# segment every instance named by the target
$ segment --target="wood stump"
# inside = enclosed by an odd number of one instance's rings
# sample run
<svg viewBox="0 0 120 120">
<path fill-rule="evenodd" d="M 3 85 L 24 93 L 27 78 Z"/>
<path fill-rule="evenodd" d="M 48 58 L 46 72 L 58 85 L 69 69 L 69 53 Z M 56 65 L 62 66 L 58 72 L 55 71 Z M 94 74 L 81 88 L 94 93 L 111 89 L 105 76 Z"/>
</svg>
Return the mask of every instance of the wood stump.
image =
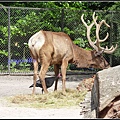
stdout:
<svg viewBox="0 0 120 120">
<path fill-rule="evenodd" d="M 117 66 L 102 70 L 96 73 L 94 77 L 92 78 L 95 80 L 87 79 L 94 82 L 91 82 L 91 84 L 92 88 L 90 90 L 92 91 L 88 93 L 90 97 L 86 98 L 90 100 L 86 100 L 88 101 L 87 103 L 85 99 L 82 104 L 83 109 L 83 111 L 87 111 L 85 113 L 85 118 L 120 118 L 120 65 L 118 66 Z M 85 84 L 87 80 L 86 80 L 82 82 Z M 80 88 L 76 88 L 79 90 L 80 92 Z M 86 110 L 85 109 L 85 108 L 90 108 Z M 83 104 L 84 102 L 86 105 Z"/>
</svg>

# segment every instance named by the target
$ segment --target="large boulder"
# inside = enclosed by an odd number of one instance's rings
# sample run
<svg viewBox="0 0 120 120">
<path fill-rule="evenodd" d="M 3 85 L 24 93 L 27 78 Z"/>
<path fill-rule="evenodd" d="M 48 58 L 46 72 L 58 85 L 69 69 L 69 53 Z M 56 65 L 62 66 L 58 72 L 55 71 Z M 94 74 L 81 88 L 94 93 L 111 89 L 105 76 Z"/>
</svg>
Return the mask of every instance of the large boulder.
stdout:
<svg viewBox="0 0 120 120">
<path fill-rule="evenodd" d="M 93 101 L 94 101 L 97 112 L 101 111 L 113 100 L 118 96 L 120 95 L 120 66 L 114 66 L 116 67 L 112 67 L 108 69 L 105 69 L 96 73 L 96 78 L 95 78 L 93 87 L 92 96 Z"/>
<path fill-rule="evenodd" d="M 89 95 L 89 103 L 85 105 L 89 105 L 86 108 L 89 108 L 85 114 L 85 118 L 99 118 L 100 116 L 101 111 L 105 109 L 108 105 L 109 106 L 112 101 L 119 96 L 120 96 L 120 65 L 118 66 L 113 67 L 106 69 L 102 70 L 96 73 L 96 77 L 95 77 L 93 86 L 90 94 L 90 92 L 88 93 Z M 88 96 L 87 94 L 86 96 Z M 91 94 L 91 98 L 90 96 Z M 83 107 L 85 108 L 85 106 Z M 119 107 L 120 109 L 120 106 Z"/>
</svg>

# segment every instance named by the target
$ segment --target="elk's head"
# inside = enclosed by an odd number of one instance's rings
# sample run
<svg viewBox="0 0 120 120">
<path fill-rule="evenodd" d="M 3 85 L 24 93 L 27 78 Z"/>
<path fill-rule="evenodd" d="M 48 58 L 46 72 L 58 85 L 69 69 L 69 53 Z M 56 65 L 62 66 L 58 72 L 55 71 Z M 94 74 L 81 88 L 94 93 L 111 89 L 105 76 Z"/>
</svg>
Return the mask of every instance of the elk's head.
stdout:
<svg viewBox="0 0 120 120">
<path fill-rule="evenodd" d="M 81 19 L 83 23 L 87 29 L 87 38 L 91 47 L 95 49 L 92 51 L 91 50 L 91 55 L 92 57 L 90 61 L 89 59 L 89 67 L 98 68 L 102 69 L 110 67 L 109 63 L 106 61 L 102 54 L 104 53 L 111 54 L 116 50 L 117 46 L 117 43 L 115 47 L 113 47 L 113 45 L 108 49 L 107 45 L 106 48 L 100 46 L 100 43 L 106 41 L 109 35 L 108 32 L 106 36 L 102 41 L 99 37 L 99 34 L 100 28 L 103 23 L 108 27 L 111 27 L 105 22 L 107 21 L 103 20 L 101 22 L 100 21 L 98 25 L 97 21 L 96 23 L 98 16 L 95 17 L 95 13 L 94 11 L 92 18 L 93 16 L 93 22 L 88 26 L 84 20 L 83 18 L 84 14 L 82 14 Z M 96 40 L 94 41 L 91 40 L 90 35 L 90 31 L 93 25 L 97 26 L 96 27 Z"/>
<path fill-rule="evenodd" d="M 91 52 L 91 56 L 89 60 L 89 67 L 103 69 L 108 68 L 111 66 L 109 64 L 103 56 L 102 54 L 98 55 L 98 53 L 94 50 L 92 51 Z"/>
</svg>

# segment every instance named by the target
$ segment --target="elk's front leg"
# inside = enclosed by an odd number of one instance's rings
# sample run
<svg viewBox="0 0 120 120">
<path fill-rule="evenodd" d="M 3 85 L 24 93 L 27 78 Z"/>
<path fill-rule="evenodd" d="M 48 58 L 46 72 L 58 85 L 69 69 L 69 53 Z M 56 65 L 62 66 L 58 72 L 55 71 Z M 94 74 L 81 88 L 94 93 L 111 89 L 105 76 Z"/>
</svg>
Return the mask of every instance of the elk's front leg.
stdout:
<svg viewBox="0 0 120 120">
<path fill-rule="evenodd" d="M 66 88 L 65 81 L 66 83 L 66 70 L 68 65 L 68 61 L 65 59 L 63 59 L 61 67 L 62 79 L 62 91 L 65 92 Z"/>
</svg>

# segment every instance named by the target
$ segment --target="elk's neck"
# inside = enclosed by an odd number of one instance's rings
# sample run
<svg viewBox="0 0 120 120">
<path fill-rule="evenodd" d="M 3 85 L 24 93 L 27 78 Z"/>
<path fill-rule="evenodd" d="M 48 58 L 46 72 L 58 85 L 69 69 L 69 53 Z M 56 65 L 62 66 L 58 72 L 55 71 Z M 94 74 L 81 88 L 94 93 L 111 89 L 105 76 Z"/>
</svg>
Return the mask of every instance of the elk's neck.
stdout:
<svg viewBox="0 0 120 120">
<path fill-rule="evenodd" d="M 74 62 L 73 60 L 74 64 L 75 64 L 79 67 L 82 67 L 89 68 L 89 60 L 93 59 L 92 58 L 92 51 L 83 49 L 83 48 L 76 46 L 78 45 L 73 45 L 74 53 Z"/>
<path fill-rule="evenodd" d="M 90 50 L 86 50 L 82 48 L 77 46 L 78 45 L 74 45 L 73 50 L 74 48 L 74 55 L 75 59 L 88 59 L 86 58 L 91 57 L 92 52 Z"/>
</svg>

